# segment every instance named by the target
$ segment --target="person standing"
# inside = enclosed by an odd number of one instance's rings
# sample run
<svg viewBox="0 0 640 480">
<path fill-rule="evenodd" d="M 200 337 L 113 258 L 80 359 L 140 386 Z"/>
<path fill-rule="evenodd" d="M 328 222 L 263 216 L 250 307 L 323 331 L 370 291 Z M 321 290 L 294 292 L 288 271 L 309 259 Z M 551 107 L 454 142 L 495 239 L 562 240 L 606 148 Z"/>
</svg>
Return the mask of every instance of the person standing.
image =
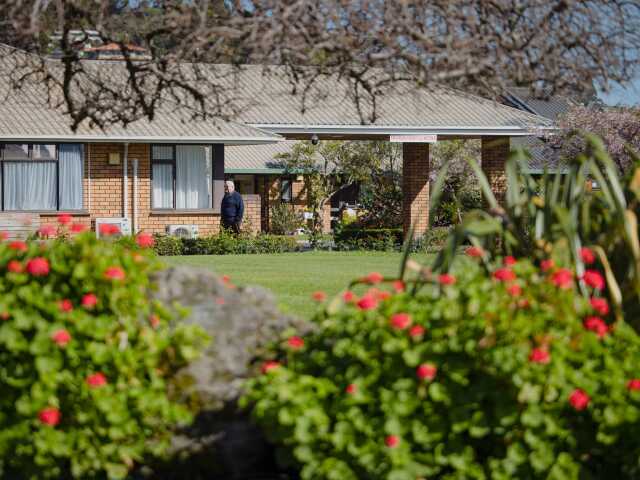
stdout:
<svg viewBox="0 0 640 480">
<path fill-rule="evenodd" d="M 222 227 L 231 231 L 235 234 L 239 234 L 244 211 L 244 205 L 242 197 L 239 193 L 235 191 L 235 186 L 233 181 L 224 181 L 224 189 L 225 193 L 221 203 L 221 211 Z"/>
</svg>

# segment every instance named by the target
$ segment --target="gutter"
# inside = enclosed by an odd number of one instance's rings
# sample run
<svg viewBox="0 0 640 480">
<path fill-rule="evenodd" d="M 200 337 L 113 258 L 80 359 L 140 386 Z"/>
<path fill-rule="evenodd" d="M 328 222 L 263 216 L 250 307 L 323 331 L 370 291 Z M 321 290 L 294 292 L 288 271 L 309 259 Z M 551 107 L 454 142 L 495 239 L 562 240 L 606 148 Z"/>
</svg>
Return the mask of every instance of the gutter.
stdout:
<svg viewBox="0 0 640 480">
<path fill-rule="evenodd" d="M 142 137 L 105 134 L 101 136 L 97 135 L 30 135 L 26 136 L 0 135 L 0 141 L 11 142 L 36 142 L 69 143 L 121 143 L 144 144 L 152 143 L 161 144 L 213 144 L 238 145 L 257 145 L 277 143 L 284 140 L 281 136 L 263 137 L 166 137 L 150 136 Z"/>
<path fill-rule="evenodd" d="M 347 125 L 314 125 L 250 123 L 246 125 L 280 135 L 296 134 L 303 135 L 374 135 L 388 136 L 393 135 L 434 135 L 457 136 L 530 136 L 538 134 L 542 131 L 553 131 L 557 129 L 552 126 L 539 126 L 535 127 L 509 126 L 488 127 L 474 126 L 407 126 Z"/>
</svg>

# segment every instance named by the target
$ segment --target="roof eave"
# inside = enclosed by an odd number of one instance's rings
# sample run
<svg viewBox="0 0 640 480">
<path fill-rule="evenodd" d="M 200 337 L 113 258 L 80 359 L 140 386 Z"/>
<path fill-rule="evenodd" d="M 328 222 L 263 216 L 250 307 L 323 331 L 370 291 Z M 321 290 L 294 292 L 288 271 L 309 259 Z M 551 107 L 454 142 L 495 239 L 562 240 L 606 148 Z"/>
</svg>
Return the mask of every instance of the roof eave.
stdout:
<svg viewBox="0 0 640 480">
<path fill-rule="evenodd" d="M 12 135 L 0 135 L 0 142 L 41 142 L 64 143 L 140 143 L 144 144 L 151 143 L 159 144 L 163 143 L 176 144 L 214 144 L 237 145 L 260 145 L 278 143 L 284 139 L 278 136 L 266 137 L 194 137 L 148 136 L 142 137 L 138 136 L 112 135 L 104 134 L 106 135 L 30 135 L 26 136 Z"/>
</svg>

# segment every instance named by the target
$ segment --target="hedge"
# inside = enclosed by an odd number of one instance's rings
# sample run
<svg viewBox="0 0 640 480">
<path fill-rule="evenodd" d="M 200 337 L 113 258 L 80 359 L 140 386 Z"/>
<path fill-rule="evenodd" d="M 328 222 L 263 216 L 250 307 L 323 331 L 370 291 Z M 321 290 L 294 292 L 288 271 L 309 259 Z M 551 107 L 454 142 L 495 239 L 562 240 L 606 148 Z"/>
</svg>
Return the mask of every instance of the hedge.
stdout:
<svg viewBox="0 0 640 480">
<path fill-rule="evenodd" d="M 260 254 L 294 252 L 301 249 L 294 237 L 277 235 L 261 234 L 254 237 L 250 236 L 236 236 L 226 233 L 221 234 L 190 239 L 161 235 L 155 235 L 155 243 L 154 248 L 157 254 L 162 255 L 214 255 L 237 254 Z"/>
</svg>

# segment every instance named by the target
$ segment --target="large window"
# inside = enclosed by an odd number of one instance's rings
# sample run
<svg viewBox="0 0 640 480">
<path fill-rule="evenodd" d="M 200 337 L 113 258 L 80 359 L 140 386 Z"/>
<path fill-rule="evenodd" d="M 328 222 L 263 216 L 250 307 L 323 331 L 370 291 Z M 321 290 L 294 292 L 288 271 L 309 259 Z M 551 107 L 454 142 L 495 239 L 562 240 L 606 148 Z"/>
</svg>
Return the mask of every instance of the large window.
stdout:
<svg viewBox="0 0 640 480">
<path fill-rule="evenodd" d="M 79 144 L 3 144 L 1 150 L 2 202 L 3 210 L 80 210 L 82 206 L 83 145 Z"/>
<path fill-rule="evenodd" d="M 292 187 L 293 183 L 291 179 L 287 178 L 282 178 L 280 181 L 280 193 L 281 201 L 287 203 L 291 203 L 293 199 Z"/>
<path fill-rule="evenodd" d="M 152 145 L 152 209 L 212 209 L 212 184 L 213 180 L 212 161 L 212 147 L 205 145 Z"/>
</svg>

